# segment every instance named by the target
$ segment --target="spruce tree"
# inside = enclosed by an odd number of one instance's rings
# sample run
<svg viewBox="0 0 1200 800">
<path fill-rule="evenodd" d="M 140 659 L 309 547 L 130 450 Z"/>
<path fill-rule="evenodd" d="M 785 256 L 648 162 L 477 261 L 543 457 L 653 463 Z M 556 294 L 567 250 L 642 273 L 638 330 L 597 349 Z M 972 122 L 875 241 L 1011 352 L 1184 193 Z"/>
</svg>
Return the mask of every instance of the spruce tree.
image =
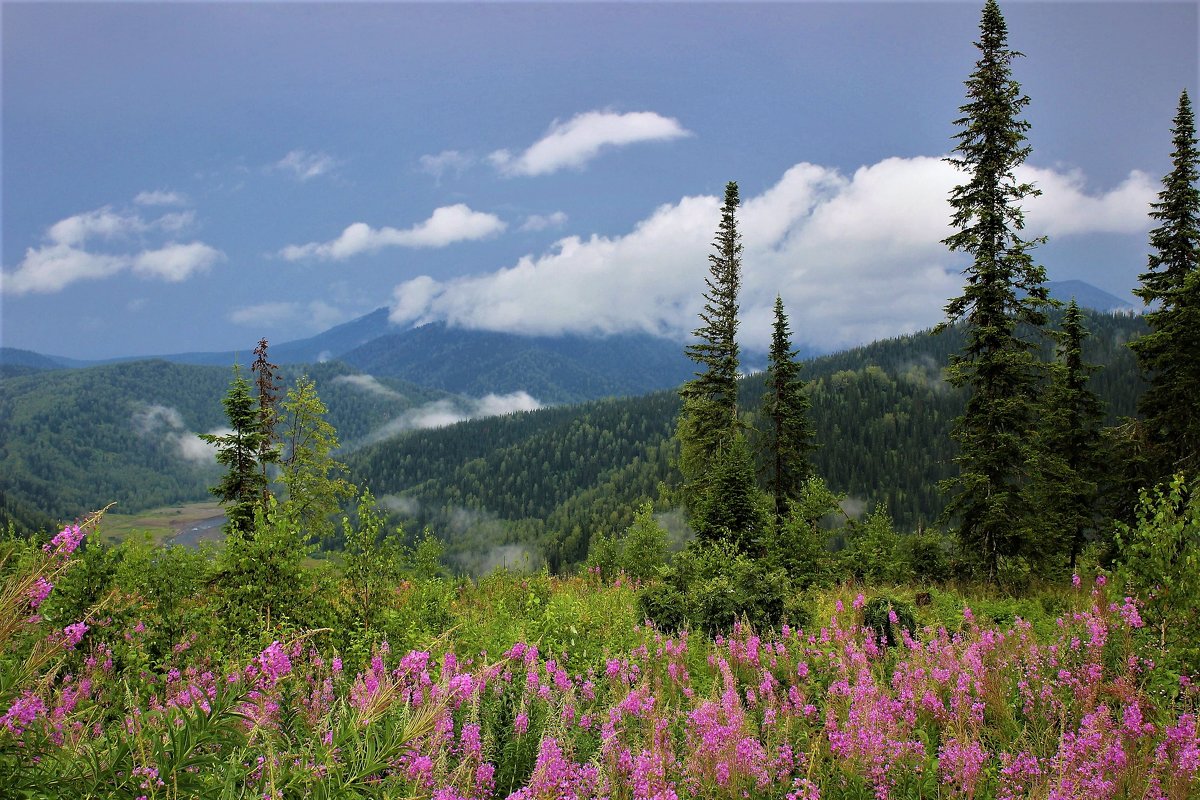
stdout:
<svg viewBox="0 0 1200 800">
<path fill-rule="evenodd" d="M 1034 262 L 1029 252 L 1040 240 L 1021 238 L 1025 220 L 1019 201 L 1039 193 L 1032 185 L 1018 182 L 1013 174 L 1031 150 L 1025 143 L 1029 123 L 1019 116 L 1029 101 L 1011 75 L 1011 62 L 1022 54 L 1008 48 L 1006 23 L 995 0 L 988 0 L 982 12 L 976 69 L 966 82 L 968 100 L 960 109 L 954 156 L 946 159 L 968 178 L 951 191 L 952 223 L 958 231 L 943 242 L 952 250 L 972 256 L 963 294 L 947 303 L 947 324 L 965 319 L 967 339 L 963 353 L 952 357 L 947 379 L 955 386 L 970 388 L 965 414 L 957 420 L 953 435 L 959 447 L 959 476 L 944 485 L 951 493 L 945 517 L 957 523 L 958 538 L 965 554 L 972 555 L 990 578 L 995 579 L 1002 559 L 1023 553 L 1026 509 L 1020 498 L 1031 456 L 1031 432 L 1041 371 L 1033 344 L 1019 335 L 1019 324 L 1039 328 L 1046 323 L 1046 308 L 1051 305 L 1045 286 L 1045 270 Z"/>
<path fill-rule="evenodd" d="M 1100 429 L 1103 417 L 1103 405 L 1087 384 L 1097 368 L 1083 360 L 1083 343 L 1089 334 L 1084 325 L 1081 311 L 1073 299 L 1064 315 L 1058 338 L 1058 359 L 1051 369 L 1051 378 L 1039 424 L 1040 446 L 1036 459 L 1037 475 L 1030 492 L 1030 504 L 1039 511 L 1041 550 L 1047 557 L 1055 552 L 1068 554 L 1068 566 L 1073 572 L 1085 541 L 1086 532 L 1097 525 L 1098 483 L 1102 474 Z"/>
<path fill-rule="evenodd" d="M 267 338 L 261 338 L 253 353 L 256 357 L 251 366 L 251 370 L 254 375 L 257 393 L 260 436 L 257 456 L 263 480 L 261 503 L 264 511 L 267 509 L 270 492 L 270 479 L 268 473 L 268 465 L 278 463 L 280 459 L 280 447 L 277 429 L 279 414 L 278 408 L 280 387 L 276 381 L 277 366 L 269 361 Z"/>
<path fill-rule="evenodd" d="M 227 470 L 218 485 L 211 488 L 210 492 L 219 498 L 225 509 L 227 518 L 226 533 L 238 530 L 248 534 L 253 530 L 256 509 L 261 508 L 263 495 L 267 490 L 267 481 L 259 466 L 258 455 L 261 450 L 263 437 L 260 410 L 252 394 L 249 382 L 243 377 L 239 366 L 234 365 L 234 378 L 222 403 L 232 431 L 227 434 L 198 434 L 200 439 L 217 448 L 216 461 Z"/>
<path fill-rule="evenodd" d="M 792 348 L 788 323 L 781 297 L 777 296 L 774 309 L 774 326 L 765 385 L 762 414 L 766 427 L 764 434 L 764 456 L 767 492 L 773 496 L 776 518 L 782 520 L 787 514 L 789 502 L 798 499 L 813 471 L 810 456 L 815 447 L 812 441 L 814 432 L 809 419 L 810 401 L 805 390 L 805 383 L 800 376 L 801 366 L 795 359 L 796 353 Z"/>
<path fill-rule="evenodd" d="M 708 480 L 718 454 L 729 444 L 739 427 L 737 416 L 737 388 L 739 353 L 736 338 L 742 247 L 736 221 L 736 212 L 739 202 L 737 182 L 728 182 L 720 222 L 709 257 L 710 273 L 706 278 L 705 306 L 699 317 L 703 324 L 693 334 L 699 341 L 687 346 L 685 354 L 705 369 L 680 388 L 683 405 L 678 426 L 678 434 L 681 447 L 680 466 L 683 473 L 685 502 L 694 514 L 707 490 Z"/>
<path fill-rule="evenodd" d="M 1144 371 L 1149 373 L 1150 384 L 1139 403 L 1154 454 L 1154 470 L 1159 480 L 1164 480 L 1176 471 L 1194 472 L 1200 468 L 1200 326 L 1200 189 L 1197 185 L 1200 164 L 1193 113 L 1187 91 L 1182 92 L 1174 121 L 1172 171 L 1164 177 L 1158 201 L 1152 205 L 1151 217 L 1161 224 L 1150 232 L 1151 248 L 1147 271 L 1140 276 L 1141 285 L 1135 292 L 1148 305 L 1157 304 L 1145 317 L 1151 332 L 1130 343 Z"/>
<path fill-rule="evenodd" d="M 771 527 L 769 500 L 758 487 L 752 457 L 744 436 L 739 433 L 735 435 L 719 453 L 712 470 L 709 487 L 692 518 L 698 543 L 728 542 L 739 552 L 754 556 L 764 555 L 765 538 Z"/>
</svg>

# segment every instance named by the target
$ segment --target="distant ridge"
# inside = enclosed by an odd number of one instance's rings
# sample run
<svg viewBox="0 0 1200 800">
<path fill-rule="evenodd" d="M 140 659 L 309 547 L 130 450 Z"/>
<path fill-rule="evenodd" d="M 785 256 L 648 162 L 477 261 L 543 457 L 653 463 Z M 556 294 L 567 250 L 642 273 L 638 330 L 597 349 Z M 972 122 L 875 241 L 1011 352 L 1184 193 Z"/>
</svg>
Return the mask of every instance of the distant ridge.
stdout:
<svg viewBox="0 0 1200 800">
<path fill-rule="evenodd" d="M 1064 281 L 1049 281 L 1046 285 L 1052 297 L 1066 303 L 1073 299 L 1081 307 L 1103 312 L 1138 312 L 1140 308 L 1134 305 L 1132 298 L 1124 300 L 1082 280 L 1068 280 Z"/>
<path fill-rule="evenodd" d="M 453 327 L 441 321 L 403 330 L 389 325 L 389 308 L 383 307 L 308 338 L 271 344 L 271 360 L 278 365 L 313 364 L 337 359 L 367 373 L 397 378 L 425 387 L 474 396 L 525 391 L 543 403 L 567 403 L 617 396 L 630 396 L 676 387 L 693 376 L 695 365 L 685 357 L 681 343 L 643 333 L 628 333 L 597 337 L 579 335 L 533 336 Z M 254 343 L 248 341 L 245 350 L 183 353 L 89 361 L 49 356 L 12 348 L 0 348 L 0 375 L 14 376 L 40 370 L 137 361 L 160 360 L 178 364 L 230 367 L 235 361 L 248 365 Z M 1102 312 L 1137 312 L 1135 305 L 1079 279 L 1047 283 L 1050 295 L 1065 302 L 1074 298 L 1080 306 Z M 746 371 L 757 371 L 762 353 L 743 352 Z M 810 357 L 822 354 L 801 345 L 800 357 Z"/>
<path fill-rule="evenodd" d="M 436 389 L 474 396 L 525 391 L 544 403 L 575 402 L 614 396 L 630 396 L 675 387 L 693 376 L 694 364 L 687 359 L 679 343 L 647 334 L 616 334 L 598 338 L 575 335 L 539 337 L 457 328 L 438 322 L 382 336 L 339 356 L 339 360 L 366 373 L 397 378 Z"/>
</svg>

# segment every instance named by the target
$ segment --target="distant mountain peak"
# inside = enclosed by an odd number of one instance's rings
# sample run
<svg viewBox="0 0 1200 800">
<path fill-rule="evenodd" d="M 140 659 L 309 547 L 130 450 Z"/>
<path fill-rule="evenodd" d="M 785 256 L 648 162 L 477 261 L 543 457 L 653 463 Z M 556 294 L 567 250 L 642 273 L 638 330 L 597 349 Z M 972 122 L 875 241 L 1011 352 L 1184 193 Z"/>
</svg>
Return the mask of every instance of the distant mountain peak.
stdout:
<svg viewBox="0 0 1200 800">
<path fill-rule="evenodd" d="M 1132 298 L 1124 300 L 1084 281 L 1072 279 L 1061 281 L 1049 281 L 1046 285 L 1052 297 L 1065 303 L 1073 299 L 1081 307 L 1103 312 L 1124 311 L 1139 311 L 1138 307 L 1134 305 Z"/>
</svg>

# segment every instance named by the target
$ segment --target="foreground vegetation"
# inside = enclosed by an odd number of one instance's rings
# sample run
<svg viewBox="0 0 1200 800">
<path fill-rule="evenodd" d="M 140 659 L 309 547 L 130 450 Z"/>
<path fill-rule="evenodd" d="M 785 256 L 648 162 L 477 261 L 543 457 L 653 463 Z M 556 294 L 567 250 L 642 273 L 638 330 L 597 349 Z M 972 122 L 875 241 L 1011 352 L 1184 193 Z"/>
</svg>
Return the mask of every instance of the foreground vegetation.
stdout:
<svg viewBox="0 0 1200 800">
<path fill-rule="evenodd" d="M 175 798 L 180 797 L 703 798 L 1190 798 L 1200 791 L 1199 691 L 1192 677 L 1171 668 L 1154 625 L 1144 625 L 1141 606 L 1105 577 L 1048 588 L 1021 601 L 932 587 L 919 591 L 848 584 L 807 592 L 792 604 L 802 621 L 763 631 L 738 623 L 727 636 L 659 630 L 637 618 L 637 582 L 588 572 L 570 579 L 497 573 L 478 582 L 452 582 L 438 574 L 428 551 L 403 553 L 395 578 L 367 606 L 352 568 L 302 568 L 310 603 L 299 601 L 232 631 L 225 596 L 206 587 L 212 562 L 184 548 L 77 546 L 88 531 L 68 526 L 49 542 L 6 541 L 0 609 L 0 782 L 15 797 Z M 326 615 L 327 627 L 312 626 L 314 609 Z"/>
</svg>

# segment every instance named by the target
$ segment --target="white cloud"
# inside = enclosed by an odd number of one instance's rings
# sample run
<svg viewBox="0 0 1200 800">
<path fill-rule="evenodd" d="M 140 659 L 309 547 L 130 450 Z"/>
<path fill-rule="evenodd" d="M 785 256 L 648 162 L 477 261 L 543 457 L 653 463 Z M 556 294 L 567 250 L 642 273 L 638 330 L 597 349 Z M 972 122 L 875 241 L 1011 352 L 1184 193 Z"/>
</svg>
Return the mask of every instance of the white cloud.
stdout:
<svg viewBox="0 0 1200 800">
<path fill-rule="evenodd" d="M 1063 173 L 1025 166 L 1018 175 L 1018 179 L 1034 182 L 1042 191 L 1042 195 L 1026 200 L 1027 225 L 1032 229 L 1053 237 L 1092 232 L 1138 233 L 1150 229 L 1149 205 L 1157 199 L 1158 185 L 1145 173 L 1134 169 L 1118 187 L 1098 195 L 1089 195 L 1086 191 L 1086 178 L 1078 171 Z"/>
<path fill-rule="evenodd" d="M 305 329 L 316 330 L 324 330 L 345 320 L 346 314 L 339 309 L 321 300 L 306 302 L 274 301 L 235 308 L 227 316 L 231 322 L 241 325 L 274 326 L 287 323 L 300 323 Z"/>
<path fill-rule="evenodd" d="M 206 465 L 216 463 L 217 447 L 200 439 L 197 434 L 189 432 L 181 432 L 173 434 L 177 455 L 185 460 L 198 464 Z M 229 428 L 217 428 L 208 432 L 220 436 L 225 436 L 234 432 Z"/>
<path fill-rule="evenodd" d="M 197 434 L 188 430 L 180 412 L 176 408 L 155 404 L 141 404 L 135 408 L 130 420 L 131 425 L 140 436 L 155 439 L 165 443 L 173 449 L 179 458 L 197 464 L 216 464 L 216 447 L 199 439 Z M 233 432 L 230 428 L 218 428 L 209 432 L 218 435 L 227 435 Z"/>
<path fill-rule="evenodd" d="M 796 164 L 761 195 L 744 197 L 738 220 L 744 243 L 741 342 L 760 350 L 768 343 L 775 293 L 782 294 L 797 342 L 827 350 L 921 329 L 940 322 L 943 305 L 961 289 L 963 256 L 949 253 L 940 241 L 950 234 L 948 194 L 961 177 L 940 158 L 889 158 L 846 175 L 834 169 L 807 163 Z M 531 334 L 645 332 L 686 340 L 697 324 L 713 237 L 719 218 L 720 198 L 700 195 L 660 207 L 623 236 L 566 237 L 541 254 L 524 256 L 515 264 L 490 273 L 440 282 L 423 275 L 396 287 L 390 317 L 396 324 L 419 324 L 440 319 L 462 327 Z M 1029 206 L 1029 233 L 1053 232 L 1057 235 L 1147 229 L 1146 208 L 1154 194 L 1139 172 L 1109 191 L 1087 193 L 1080 178 L 1044 170 L 1035 175 L 1052 201 Z"/>
<path fill-rule="evenodd" d="M 14 270 L 3 272 L 2 289 L 4 293 L 18 295 L 33 292 L 49 293 L 59 291 L 78 281 L 106 278 L 128 270 L 141 277 L 178 282 L 206 269 L 224 258 L 224 253 L 198 240 L 190 243 L 161 242 L 162 235 L 181 232 L 195 223 L 193 211 L 173 212 L 148 220 L 139 214 L 114 210 L 111 206 L 80 213 L 56 222 L 45 231 L 46 243 L 39 247 L 27 248 L 24 259 Z M 148 246 L 153 239 L 160 239 L 155 245 Z"/>
<path fill-rule="evenodd" d="M 104 278 L 117 274 L 127 266 L 127 258 L 120 256 L 91 253 L 67 245 L 55 244 L 35 249 L 28 248 L 24 259 L 15 271 L 3 273 L 3 293 L 17 295 L 33 292 L 48 293 L 58 291 L 77 281 Z"/>
<path fill-rule="evenodd" d="M 543 404 L 523 390 L 506 395 L 489 394 L 479 399 L 463 398 L 448 398 L 428 403 L 409 410 L 372 432 L 367 438 L 365 443 L 378 442 L 410 430 L 425 429 L 445 427 L 465 420 L 540 409 Z"/>
<path fill-rule="evenodd" d="M 382 384 L 373 375 L 367 374 L 338 375 L 330 381 L 336 384 L 340 383 L 349 385 L 364 391 L 393 399 L 404 399 L 404 395 Z"/>
<path fill-rule="evenodd" d="M 331 260 L 344 260 L 354 256 L 392 246 L 415 248 L 440 248 L 456 242 L 483 239 L 503 231 L 507 225 L 493 214 L 474 211 L 463 203 L 436 209 L 428 220 L 403 230 L 390 227 L 375 229 L 359 221 L 348 226 L 337 239 L 322 243 L 313 242 L 302 245 L 290 245 L 279 251 L 282 257 L 291 261 L 310 259 Z"/>
<path fill-rule="evenodd" d="M 179 206 L 188 205 L 188 200 L 186 196 L 180 193 L 166 190 L 147 190 L 139 193 L 134 199 L 134 203 L 138 205 L 151 206 Z"/>
<path fill-rule="evenodd" d="M 489 161 L 504 174 L 534 176 L 552 173 L 565 168 L 580 168 L 595 158 L 606 148 L 650 141 L 666 141 L 692 135 L 676 120 L 651 112 L 631 112 L 622 114 L 608 111 L 589 111 L 575 116 L 565 122 L 555 121 L 544 136 L 516 157 L 509 150 L 498 150 L 489 155 Z"/>
<path fill-rule="evenodd" d="M 534 232 L 541 231 L 553 228 L 559 228 L 566 224 L 568 216 L 565 212 L 557 211 L 547 215 L 532 215 L 526 218 L 525 222 L 521 225 L 520 230 L 526 232 Z"/>
<path fill-rule="evenodd" d="M 338 166 L 338 160 L 323 152 L 309 152 L 302 149 L 294 149 L 273 165 L 274 169 L 288 173 L 299 181 L 304 182 L 320 176 L 329 173 Z"/>
<path fill-rule="evenodd" d="M 476 163 L 475 156 L 455 150 L 446 150 L 434 155 L 424 155 L 419 158 L 420 171 L 431 175 L 440 181 L 446 173 L 452 173 L 457 177 Z"/>
<path fill-rule="evenodd" d="M 46 232 L 46 238 L 55 245 L 79 246 L 94 238 L 109 239 L 128 236 L 146 231 L 150 227 L 139 215 L 116 212 L 109 205 L 98 209 L 71 216 L 52 225 Z"/>
<path fill-rule="evenodd" d="M 135 274 L 148 277 L 156 277 L 169 282 L 180 282 L 198 272 L 204 271 L 223 258 L 223 253 L 210 246 L 197 241 L 187 244 L 172 243 L 158 249 L 140 252 L 132 261 L 132 269 Z"/>
</svg>

